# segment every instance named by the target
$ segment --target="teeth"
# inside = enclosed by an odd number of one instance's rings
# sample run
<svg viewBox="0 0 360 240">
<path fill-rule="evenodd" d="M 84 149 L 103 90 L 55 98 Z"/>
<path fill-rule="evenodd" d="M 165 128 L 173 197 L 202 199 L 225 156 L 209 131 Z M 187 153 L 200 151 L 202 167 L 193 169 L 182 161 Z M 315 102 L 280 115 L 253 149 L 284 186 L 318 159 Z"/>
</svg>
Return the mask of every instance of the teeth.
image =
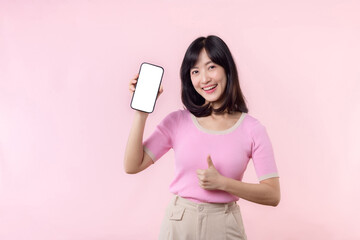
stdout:
<svg viewBox="0 0 360 240">
<path fill-rule="evenodd" d="M 210 90 L 216 87 L 216 85 L 213 85 L 213 86 L 205 88 L 202 88 L 207 91 L 208 90 Z"/>
</svg>

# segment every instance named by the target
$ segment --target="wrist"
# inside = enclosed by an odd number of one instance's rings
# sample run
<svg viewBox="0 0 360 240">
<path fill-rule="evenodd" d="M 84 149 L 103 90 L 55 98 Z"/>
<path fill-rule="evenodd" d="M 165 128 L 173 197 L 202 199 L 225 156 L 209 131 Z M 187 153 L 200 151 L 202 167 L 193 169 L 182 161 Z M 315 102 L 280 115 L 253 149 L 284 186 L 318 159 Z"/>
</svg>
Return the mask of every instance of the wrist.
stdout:
<svg viewBox="0 0 360 240">
<path fill-rule="evenodd" d="M 229 179 L 226 177 L 221 175 L 219 181 L 219 190 L 226 191 L 228 182 Z"/>
<path fill-rule="evenodd" d="M 142 112 L 137 110 L 135 110 L 135 117 L 142 119 L 142 120 L 146 120 L 149 114 L 149 113 Z"/>
</svg>

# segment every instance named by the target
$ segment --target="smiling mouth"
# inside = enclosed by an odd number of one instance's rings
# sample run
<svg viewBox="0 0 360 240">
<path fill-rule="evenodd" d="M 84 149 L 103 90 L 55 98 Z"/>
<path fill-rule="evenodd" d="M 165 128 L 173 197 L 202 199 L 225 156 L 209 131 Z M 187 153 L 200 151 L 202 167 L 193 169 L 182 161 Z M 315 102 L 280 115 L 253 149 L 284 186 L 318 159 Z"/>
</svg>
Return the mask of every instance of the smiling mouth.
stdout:
<svg viewBox="0 0 360 240">
<path fill-rule="evenodd" d="M 208 91 L 212 90 L 213 89 L 218 85 L 216 84 L 211 86 L 203 88 L 202 87 L 203 90 Z"/>
</svg>

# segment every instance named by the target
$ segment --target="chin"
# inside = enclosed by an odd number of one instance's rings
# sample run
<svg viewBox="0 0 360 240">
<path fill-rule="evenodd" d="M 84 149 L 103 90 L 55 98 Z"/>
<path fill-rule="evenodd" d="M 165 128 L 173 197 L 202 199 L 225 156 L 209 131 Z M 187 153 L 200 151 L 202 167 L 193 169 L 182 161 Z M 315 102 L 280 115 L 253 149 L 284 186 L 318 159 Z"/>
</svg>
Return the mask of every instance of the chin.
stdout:
<svg viewBox="0 0 360 240">
<path fill-rule="evenodd" d="M 220 96 L 213 96 L 215 97 L 211 97 L 203 98 L 208 102 L 215 102 L 219 100 L 220 98 Z"/>
</svg>

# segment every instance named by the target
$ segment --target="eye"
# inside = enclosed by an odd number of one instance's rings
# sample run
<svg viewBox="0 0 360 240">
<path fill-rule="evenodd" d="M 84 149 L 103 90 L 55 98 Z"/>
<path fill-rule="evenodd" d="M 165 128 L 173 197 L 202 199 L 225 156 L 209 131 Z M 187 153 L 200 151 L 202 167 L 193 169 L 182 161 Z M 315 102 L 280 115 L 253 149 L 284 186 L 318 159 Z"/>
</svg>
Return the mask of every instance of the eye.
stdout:
<svg viewBox="0 0 360 240">
<path fill-rule="evenodd" d="M 212 65 L 208 68 L 211 69 L 213 69 L 217 66 L 213 65 Z"/>
<path fill-rule="evenodd" d="M 194 70 L 190 73 L 193 75 L 198 73 L 198 70 Z"/>
</svg>

